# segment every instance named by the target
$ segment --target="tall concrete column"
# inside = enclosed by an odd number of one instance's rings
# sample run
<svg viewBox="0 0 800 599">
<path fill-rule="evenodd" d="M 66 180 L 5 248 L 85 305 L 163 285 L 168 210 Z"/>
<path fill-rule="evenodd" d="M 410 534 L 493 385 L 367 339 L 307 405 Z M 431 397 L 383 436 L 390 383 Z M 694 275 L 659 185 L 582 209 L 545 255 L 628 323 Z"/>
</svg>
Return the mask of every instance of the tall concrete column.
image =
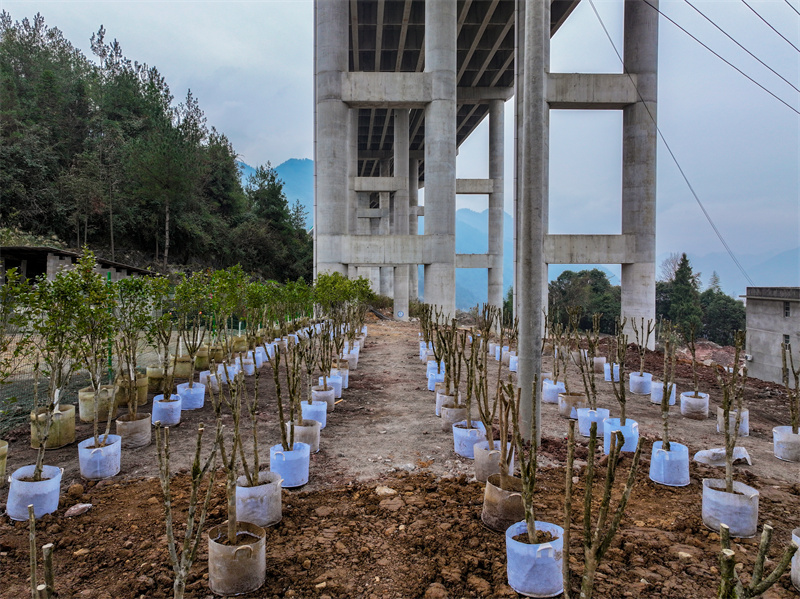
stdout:
<svg viewBox="0 0 800 599">
<path fill-rule="evenodd" d="M 348 224 L 349 234 L 354 235 L 359 233 L 358 205 L 359 201 L 358 194 L 355 190 L 354 182 L 358 174 L 358 115 L 359 111 L 357 108 L 349 109 L 348 131 L 349 149 L 348 178 Z"/>
<path fill-rule="evenodd" d="M 641 0 L 625 2 L 624 17 L 624 62 L 627 71 L 636 75 L 638 91 L 643 99 L 623 109 L 623 171 L 622 200 L 622 234 L 635 235 L 636 259 L 634 263 L 623 264 L 621 270 L 621 314 L 630 321 L 635 318 L 655 319 L 655 243 L 656 221 L 656 162 L 657 132 L 655 123 L 657 103 L 658 12 Z M 649 0 L 657 8 L 658 0 Z M 628 334 L 633 334 L 629 323 Z M 651 338 L 651 348 L 655 344 Z"/>
<path fill-rule="evenodd" d="M 342 100 L 341 73 L 348 70 L 349 32 L 349 3 L 315 0 L 315 7 L 315 180 L 314 225 L 315 273 L 336 272 L 346 275 L 348 270 L 341 260 L 341 243 L 337 238 L 348 232 L 348 189 L 349 151 L 348 126 L 349 108 Z"/>
<path fill-rule="evenodd" d="M 520 312 L 519 284 L 520 280 L 519 263 L 519 246 L 520 208 L 521 204 L 524 143 L 524 133 L 523 129 L 524 117 L 524 102 L 525 92 L 524 88 L 525 26 L 525 5 L 527 0 L 516 0 L 515 11 L 515 90 L 514 157 L 514 186 L 513 209 L 514 220 L 513 259 L 513 304 L 515 316 L 519 316 Z"/>
<path fill-rule="evenodd" d="M 541 372 L 542 294 L 544 259 L 544 235 L 543 222 L 544 206 L 547 201 L 547 168 L 549 108 L 546 99 L 546 84 L 549 67 L 550 21 L 550 3 L 536 0 L 525 5 L 524 60 L 523 142 L 522 187 L 516 212 L 519 219 L 518 247 L 519 279 L 518 299 L 520 307 L 519 318 L 519 351 L 518 384 L 521 390 L 521 418 L 523 431 L 528 431 L 533 417 L 541 424 L 541 396 L 533 402 L 533 379 Z M 538 437 L 542 435 L 539 426 Z"/>
<path fill-rule="evenodd" d="M 455 206 L 456 184 L 456 98 L 457 2 L 449 0 L 427 1 L 425 8 L 425 71 L 431 74 L 432 80 L 431 101 L 425 108 L 425 206 L 424 233 L 435 241 L 430 263 L 425 265 L 425 302 L 438 306 L 449 316 L 455 315 Z"/>
<path fill-rule="evenodd" d="M 409 160 L 409 185 L 408 187 L 410 212 L 409 217 L 409 235 L 418 235 L 418 217 L 414 211 L 418 204 L 419 170 L 419 160 L 415 158 Z M 411 300 L 418 301 L 419 297 L 418 276 L 418 264 L 412 264 L 409 268 L 409 295 Z"/>
<path fill-rule="evenodd" d="M 409 109 L 395 109 L 394 114 L 394 176 L 400 180 L 409 181 Z M 402 264 L 394 267 L 394 307 L 393 311 L 395 318 L 408 321 L 409 307 L 409 264 Z M 409 235 L 409 193 L 407 185 L 405 190 L 397 190 L 394 195 L 394 235 Z"/>
<path fill-rule="evenodd" d="M 493 190 L 489 197 L 488 231 L 489 229 L 488 252 L 497 265 L 488 269 L 488 303 L 502 309 L 503 302 L 503 261 L 504 227 L 504 114 L 505 104 L 503 100 L 492 100 L 489 106 L 489 177 L 493 182 Z"/>
<path fill-rule="evenodd" d="M 390 235 L 391 231 L 390 222 L 391 222 L 390 209 L 390 192 L 379 192 L 379 206 L 383 215 L 379 221 L 380 224 L 379 235 Z M 391 266 L 380 266 L 380 294 L 389 297 L 393 297 L 394 268 Z M 391 164 L 388 158 L 380 161 L 379 170 L 380 177 L 387 177 L 391 176 Z"/>
</svg>

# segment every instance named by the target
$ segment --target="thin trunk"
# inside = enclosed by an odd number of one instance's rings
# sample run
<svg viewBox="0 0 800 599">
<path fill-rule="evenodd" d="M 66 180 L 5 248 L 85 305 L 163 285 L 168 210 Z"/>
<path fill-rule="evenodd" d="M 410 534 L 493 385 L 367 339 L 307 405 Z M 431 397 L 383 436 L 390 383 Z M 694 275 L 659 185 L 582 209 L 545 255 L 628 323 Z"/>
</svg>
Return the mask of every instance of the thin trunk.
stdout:
<svg viewBox="0 0 800 599">
<path fill-rule="evenodd" d="M 169 235 L 170 213 L 170 206 L 168 198 L 165 203 L 165 235 L 164 254 L 163 267 L 166 272 L 167 268 L 168 258 L 169 253 L 170 239 Z"/>
<path fill-rule="evenodd" d="M 575 436 L 575 421 L 570 419 L 569 426 L 567 448 L 567 457 L 565 483 L 564 518 L 563 549 L 562 565 L 563 567 L 563 595 L 564 599 L 569 599 L 570 595 L 570 563 L 569 559 L 570 547 L 571 525 L 572 485 L 574 458 Z"/>
<path fill-rule="evenodd" d="M 87 245 L 87 241 L 88 223 L 88 214 L 84 214 L 84 241 L 83 245 Z"/>
<path fill-rule="evenodd" d="M 48 598 L 54 595 L 55 591 L 53 564 L 53 556 L 54 546 L 51 542 L 42 546 L 45 583 L 46 587 L 46 595 Z"/>
<path fill-rule="evenodd" d="M 112 261 L 116 260 L 115 259 L 114 230 L 113 217 L 113 184 L 112 187 L 112 192 L 109 197 L 109 224 L 110 234 L 111 256 Z"/>
<path fill-rule="evenodd" d="M 227 472 L 227 483 L 226 487 L 228 512 L 227 533 L 228 541 L 229 545 L 236 546 L 237 528 L 236 497 L 236 474 L 233 468 L 226 468 Z M 235 446 L 232 453 L 235 454 Z"/>
<path fill-rule="evenodd" d="M 34 509 L 33 505 L 28 505 L 29 521 L 29 537 L 30 567 L 30 575 L 31 595 L 32 599 L 38 599 L 37 580 L 37 558 Z"/>
<path fill-rule="evenodd" d="M 593 587 L 597 563 L 593 555 L 587 555 L 585 562 L 585 566 L 581 588 L 580 599 L 591 599 L 593 591 Z"/>
</svg>

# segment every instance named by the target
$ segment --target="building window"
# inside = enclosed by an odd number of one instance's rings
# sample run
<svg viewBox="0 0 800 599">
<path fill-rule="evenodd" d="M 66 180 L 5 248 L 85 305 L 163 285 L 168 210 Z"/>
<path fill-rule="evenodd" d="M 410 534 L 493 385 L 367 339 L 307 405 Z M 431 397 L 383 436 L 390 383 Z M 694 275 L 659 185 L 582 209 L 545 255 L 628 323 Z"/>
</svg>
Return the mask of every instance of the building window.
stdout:
<svg viewBox="0 0 800 599">
<path fill-rule="evenodd" d="M 783 307 L 784 317 L 790 317 L 791 311 L 790 302 L 786 301 L 783 302 Z"/>
<path fill-rule="evenodd" d="M 783 337 L 783 344 L 787 346 L 790 344 L 790 335 L 786 334 L 784 334 Z"/>
</svg>

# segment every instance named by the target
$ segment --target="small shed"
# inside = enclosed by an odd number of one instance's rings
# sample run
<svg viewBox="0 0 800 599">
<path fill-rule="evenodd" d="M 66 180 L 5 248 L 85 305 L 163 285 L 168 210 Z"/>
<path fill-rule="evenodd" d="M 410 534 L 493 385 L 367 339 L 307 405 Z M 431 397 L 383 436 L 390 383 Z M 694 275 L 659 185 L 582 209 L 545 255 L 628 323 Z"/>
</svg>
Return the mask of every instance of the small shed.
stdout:
<svg viewBox="0 0 800 599">
<path fill-rule="evenodd" d="M 73 251 L 45 246 L 0 246 L 0 283 L 4 282 L 6 270 L 16 267 L 22 275 L 31 280 L 45 274 L 51 281 L 59 269 L 72 266 L 77 261 L 81 254 Z M 105 277 L 110 273 L 111 280 L 115 281 L 132 276 L 141 276 L 154 274 L 148 270 L 104 259 L 97 257 L 97 271 Z"/>
</svg>

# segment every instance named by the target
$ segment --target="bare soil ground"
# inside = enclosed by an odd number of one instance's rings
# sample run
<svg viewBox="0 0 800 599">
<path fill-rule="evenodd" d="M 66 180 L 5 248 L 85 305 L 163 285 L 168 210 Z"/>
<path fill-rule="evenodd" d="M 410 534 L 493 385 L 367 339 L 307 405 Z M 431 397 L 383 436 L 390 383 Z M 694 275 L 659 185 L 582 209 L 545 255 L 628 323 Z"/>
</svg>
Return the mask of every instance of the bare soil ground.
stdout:
<svg viewBox="0 0 800 599">
<path fill-rule="evenodd" d="M 370 333 L 343 400 L 329 416 L 319 452 L 311 457 L 311 482 L 300 490 L 283 491 L 283 520 L 267 531 L 267 579 L 264 587 L 249 597 L 516 597 L 506 583 L 504 537 L 483 527 L 480 517 L 484 485 L 472 480 L 472 462 L 454 454 L 451 434 L 442 431 L 417 353 L 417 328 L 413 324 L 370 322 Z M 38 545 L 55 542 L 56 583 L 60 596 L 93 599 L 170 597 L 172 574 L 167 552 L 154 446 L 123 452 L 121 475 L 96 484 L 80 479 L 75 445 L 48 452 L 46 463 L 65 467 L 60 510 L 37 521 Z M 700 516 L 702 478 L 723 476 L 721 470 L 692 463 L 689 487 L 673 488 L 654 485 L 648 478 L 650 442 L 646 444 L 629 509 L 598 576 L 595 597 L 714 597 L 718 580 L 719 536 L 703 527 Z M 759 522 L 776 528 L 770 558 L 775 560 L 800 522 L 800 465 L 778 461 L 772 454 L 771 428 L 789 421 L 785 400 L 779 386 L 750 380 L 747 389 L 751 436 L 741 440 L 753 459 L 753 465 L 736 467 L 736 478 L 761 490 Z M 543 406 L 544 438 L 537 494 L 538 519 L 562 523 L 566 423 L 551 404 Z M 13 599 L 29 596 L 27 523 L 12 523 L 5 515 L 0 520 L 0 597 Z M 198 422 L 213 423 L 213 411 L 208 400 L 203 410 L 184 412 L 182 424 L 171 431 L 179 524 L 186 510 L 186 480 Z M 682 418 L 676 405 L 671 418 L 673 440 L 688 444 L 691 453 L 724 444 L 712 418 L 701 422 Z M 280 440 L 270 366 L 263 367 L 259 381 L 262 405 L 258 422 L 261 460 L 268 463 L 268 447 Z M 628 413 L 648 440 L 658 439 L 661 429 L 659 408 L 641 396 L 629 396 Z M 11 433 L 8 472 L 34 460 L 25 427 Z M 581 571 L 581 479 L 575 487 L 571 561 L 577 578 Z M 188 597 L 208 598 L 206 542 L 190 575 Z M 222 475 L 218 473 L 207 528 L 226 520 Z M 746 573 L 751 571 L 758 540 L 737 541 L 734 547 Z M 701 368 L 701 389 L 711 393 L 713 411 L 720 395 L 711 368 Z M 787 573 L 765 597 L 796 597 Z M 600 382 L 600 405 L 619 412 L 608 383 Z M 679 364 L 678 393 L 691 387 L 690 365 Z M 66 509 L 77 503 L 91 503 L 93 508 L 81 516 L 65 518 Z M 648 370 L 659 375 L 662 357 L 657 353 L 648 357 Z M 77 441 L 91 435 L 91 425 L 78 425 Z M 390 487 L 396 494 L 378 495 L 378 486 Z M 586 439 L 581 439 L 578 457 L 585 458 Z M 5 505 L 7 485 L 0 490 L 0 502 Z M 630 368 L 639 367 L 635 355 L 631 355 Z M 620 473 L 631 463 L 624 457 Z M 578 387 L 574 371 L 569 380 Z"/>
</svg>

